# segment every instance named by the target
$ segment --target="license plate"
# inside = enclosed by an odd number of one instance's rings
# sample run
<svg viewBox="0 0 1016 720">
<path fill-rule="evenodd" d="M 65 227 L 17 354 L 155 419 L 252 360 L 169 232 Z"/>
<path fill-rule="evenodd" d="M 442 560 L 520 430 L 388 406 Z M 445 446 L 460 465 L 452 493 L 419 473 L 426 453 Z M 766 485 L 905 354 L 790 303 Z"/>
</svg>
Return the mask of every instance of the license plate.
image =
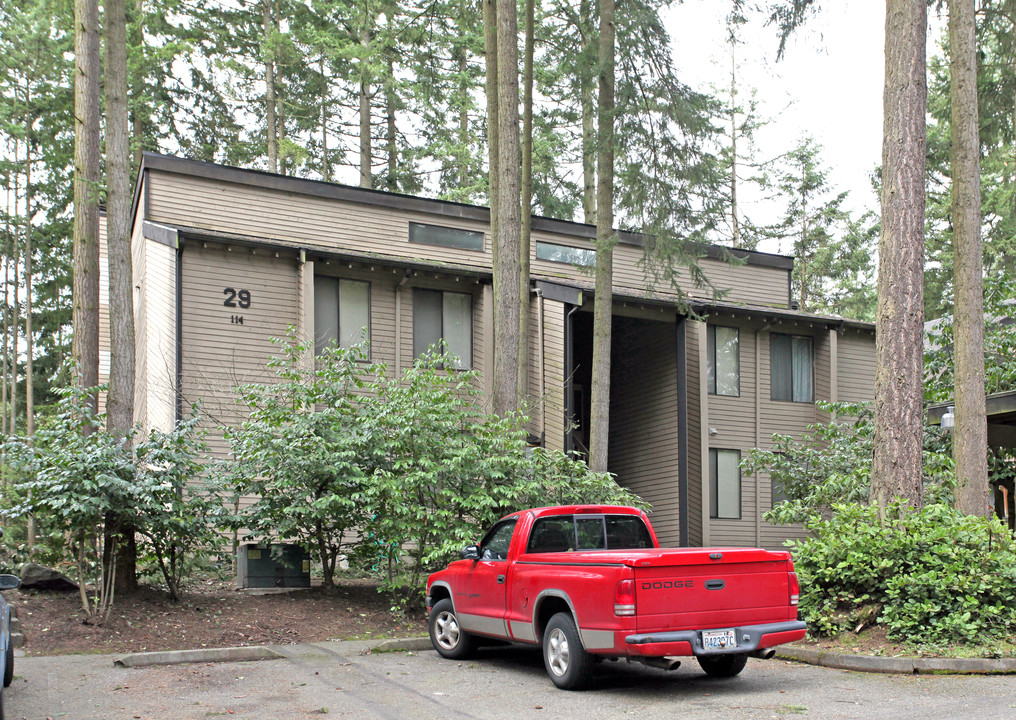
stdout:
<svg viewBox="0 0 1016 720">
<path fill-rule="evenodd" d="M 732 648 L 737 646 L 735 631 L 732 629 L 728 630 L 702 631 L 702 641 L 704 649 L 711 650 Z"/>
</svg>

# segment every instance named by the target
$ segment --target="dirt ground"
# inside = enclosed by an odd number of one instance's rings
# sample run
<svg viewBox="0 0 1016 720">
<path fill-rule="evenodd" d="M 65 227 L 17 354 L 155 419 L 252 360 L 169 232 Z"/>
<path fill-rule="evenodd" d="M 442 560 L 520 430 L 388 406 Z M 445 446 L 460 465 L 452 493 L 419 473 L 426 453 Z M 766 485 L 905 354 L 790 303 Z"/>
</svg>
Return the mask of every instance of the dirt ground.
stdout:
<svg viewBox="0 0 1016 720">
<path fill-rule="evenodd" d="M 317 587 L 278 594 L 257 595 L 236 589 L 234 583 L 206 579 L 189 587 L 178 603 L 171 602 L 165 592 L 145 587 L 138 596 L 117 599 L 107 621 L 101 626 L 85 624 L 79 594 L 15 590 L 4 594 L 15 608 L 26 640 L 25 650 L 31 655 L 131 652 L 314 642 L 335 639 L 367 639 L 426 634 L 424 610 L 407 615 L 392 612 L 390 597 L 378 593 L 376 583 L 364 580 L 343 581 L 335 591 Z"/>
</svg>

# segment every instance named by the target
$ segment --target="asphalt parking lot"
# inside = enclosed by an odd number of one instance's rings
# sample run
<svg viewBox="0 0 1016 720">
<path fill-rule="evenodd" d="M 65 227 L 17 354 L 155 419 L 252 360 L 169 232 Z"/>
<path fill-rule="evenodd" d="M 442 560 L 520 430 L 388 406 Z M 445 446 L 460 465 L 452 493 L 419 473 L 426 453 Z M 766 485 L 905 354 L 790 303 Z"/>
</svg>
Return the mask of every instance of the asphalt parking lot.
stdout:
<svg viewBox="0 0 1016 720">
<path fill-rule="evenodd" d="M 775 660 L 751 660 L 742 675 L 729 681 L 706 678 L 693 660 L 672 673 L 618 662 L 600 665 L 593 688 L 583 692 L 558 691 L 546 677 L 539 652 L 517 648 L 491 648 L 470 661 L 447 661 L 432 651 L 367 654 L 368 643 L 332 642 L 311 645 L 273 646 L 283 659 L 255 662 L 202 663 L 130 669 L 113 667 L 113 656 L 18 657 L 15 680 L 4 693 L 8 720 L 59 718 L 78 720 L 194 720 L 205 718 L 281 720 L 334 717 L 349 718 L 458 718 L 462 719 L 605 718 L 786 718 L 999 719 L 1016 718 L 1016 678 L 1009 676 L 929 676 L 864 674 Z"/>
</svg>

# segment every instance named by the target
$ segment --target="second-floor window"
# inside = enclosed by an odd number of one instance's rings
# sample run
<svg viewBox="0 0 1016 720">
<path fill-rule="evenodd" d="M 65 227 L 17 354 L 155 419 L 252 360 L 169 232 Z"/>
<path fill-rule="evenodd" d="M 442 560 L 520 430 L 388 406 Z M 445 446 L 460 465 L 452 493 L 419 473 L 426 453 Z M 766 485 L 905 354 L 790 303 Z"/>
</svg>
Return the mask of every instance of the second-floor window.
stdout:
<svg viewBox="0 0 1016 720">
<path fill-rule="evenodd" d="M 707 333 L 708 390 L 710 394 L 739 397 L 739 330 L 735 328 L 713 325 L 708 325 Z"/>
<path fill-rule="evenodd" d="M 314 322 L 315 354 L 319 354 L 334 340 L 340 348 L 349 348 L 370 339 L 370 282 L 329 277 L 317 276 L 314 282 Z"/>
<path fill-rule="evenodd" d="M 812 337 L 772 333 L 770 351 L 771 365 L 771 399 L 777 401 L 786 401 L 810 403 L 814 401 L 813 343 Z"/>
<path fill-rule="evenodd" d="M 581 248 L 540 241 L 536 241 L 536 255 L 537 259 L 569 264 L 591 267 L 595 265 L 595 250 Z"/>
<path fill-rule="evenodd" d="M 467 369 L 471 367 L 472 349 L 472 294 L 421 289 L 416 288 L 413 297 L 413 340 L 414 356 L 418 357 L 424 353 L 432 346 L 445 348 L 449 353 L 457 358 L 456 369 Z"/>
</svg>

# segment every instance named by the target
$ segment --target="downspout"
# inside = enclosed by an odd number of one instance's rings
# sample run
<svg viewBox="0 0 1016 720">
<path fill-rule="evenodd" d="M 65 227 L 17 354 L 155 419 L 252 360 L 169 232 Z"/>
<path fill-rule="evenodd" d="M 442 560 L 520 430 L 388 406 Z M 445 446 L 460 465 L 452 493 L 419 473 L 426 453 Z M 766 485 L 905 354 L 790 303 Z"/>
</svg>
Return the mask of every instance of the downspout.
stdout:
<svg viewBox="0 0 1016 720">
<path fill-rule="evenodd" d="M 183 420 L 182 367 L 182 260 L 184 245 L 177 235 L 176 269 L 175 276 L 175 299 L 176 315 L 175 330 L 176 334 L 175 343 L 175 417 L 177 424 Z"/>
<path fill-rule="evenodd" d="M 396 342 L 395 353 L 395 374 L 396 378 L 401 378 L 402 368 L 402 288 L 411 276 L 412 270 L 406 269 L 403 276 L 395 286 L 395 316 L 396 320 L 395 325 L 395 338 Z"/>
<path fill-rule="evenodd" d="M 546 392 L 545 359 L 544 316 L 544 297 L 542 289 L 536 287 L 535 292 L 538 304 L 537 325 L 539 343 L 538 347 L 539 357 L 538 361 L 539 375 L 539 396 L 541 439 L 541 445 L 545 446 L 546 442 Z"/>
<path fill-rule="evenodd" d="M 688 461 L 688 421 L 686 316 L 678 315 L 676 327 L 676 349 L 678 437 L 678 458 L 679 546 L 684 547 L 689 546 L 688 507 L 689 466 Z"/>
</svg>

